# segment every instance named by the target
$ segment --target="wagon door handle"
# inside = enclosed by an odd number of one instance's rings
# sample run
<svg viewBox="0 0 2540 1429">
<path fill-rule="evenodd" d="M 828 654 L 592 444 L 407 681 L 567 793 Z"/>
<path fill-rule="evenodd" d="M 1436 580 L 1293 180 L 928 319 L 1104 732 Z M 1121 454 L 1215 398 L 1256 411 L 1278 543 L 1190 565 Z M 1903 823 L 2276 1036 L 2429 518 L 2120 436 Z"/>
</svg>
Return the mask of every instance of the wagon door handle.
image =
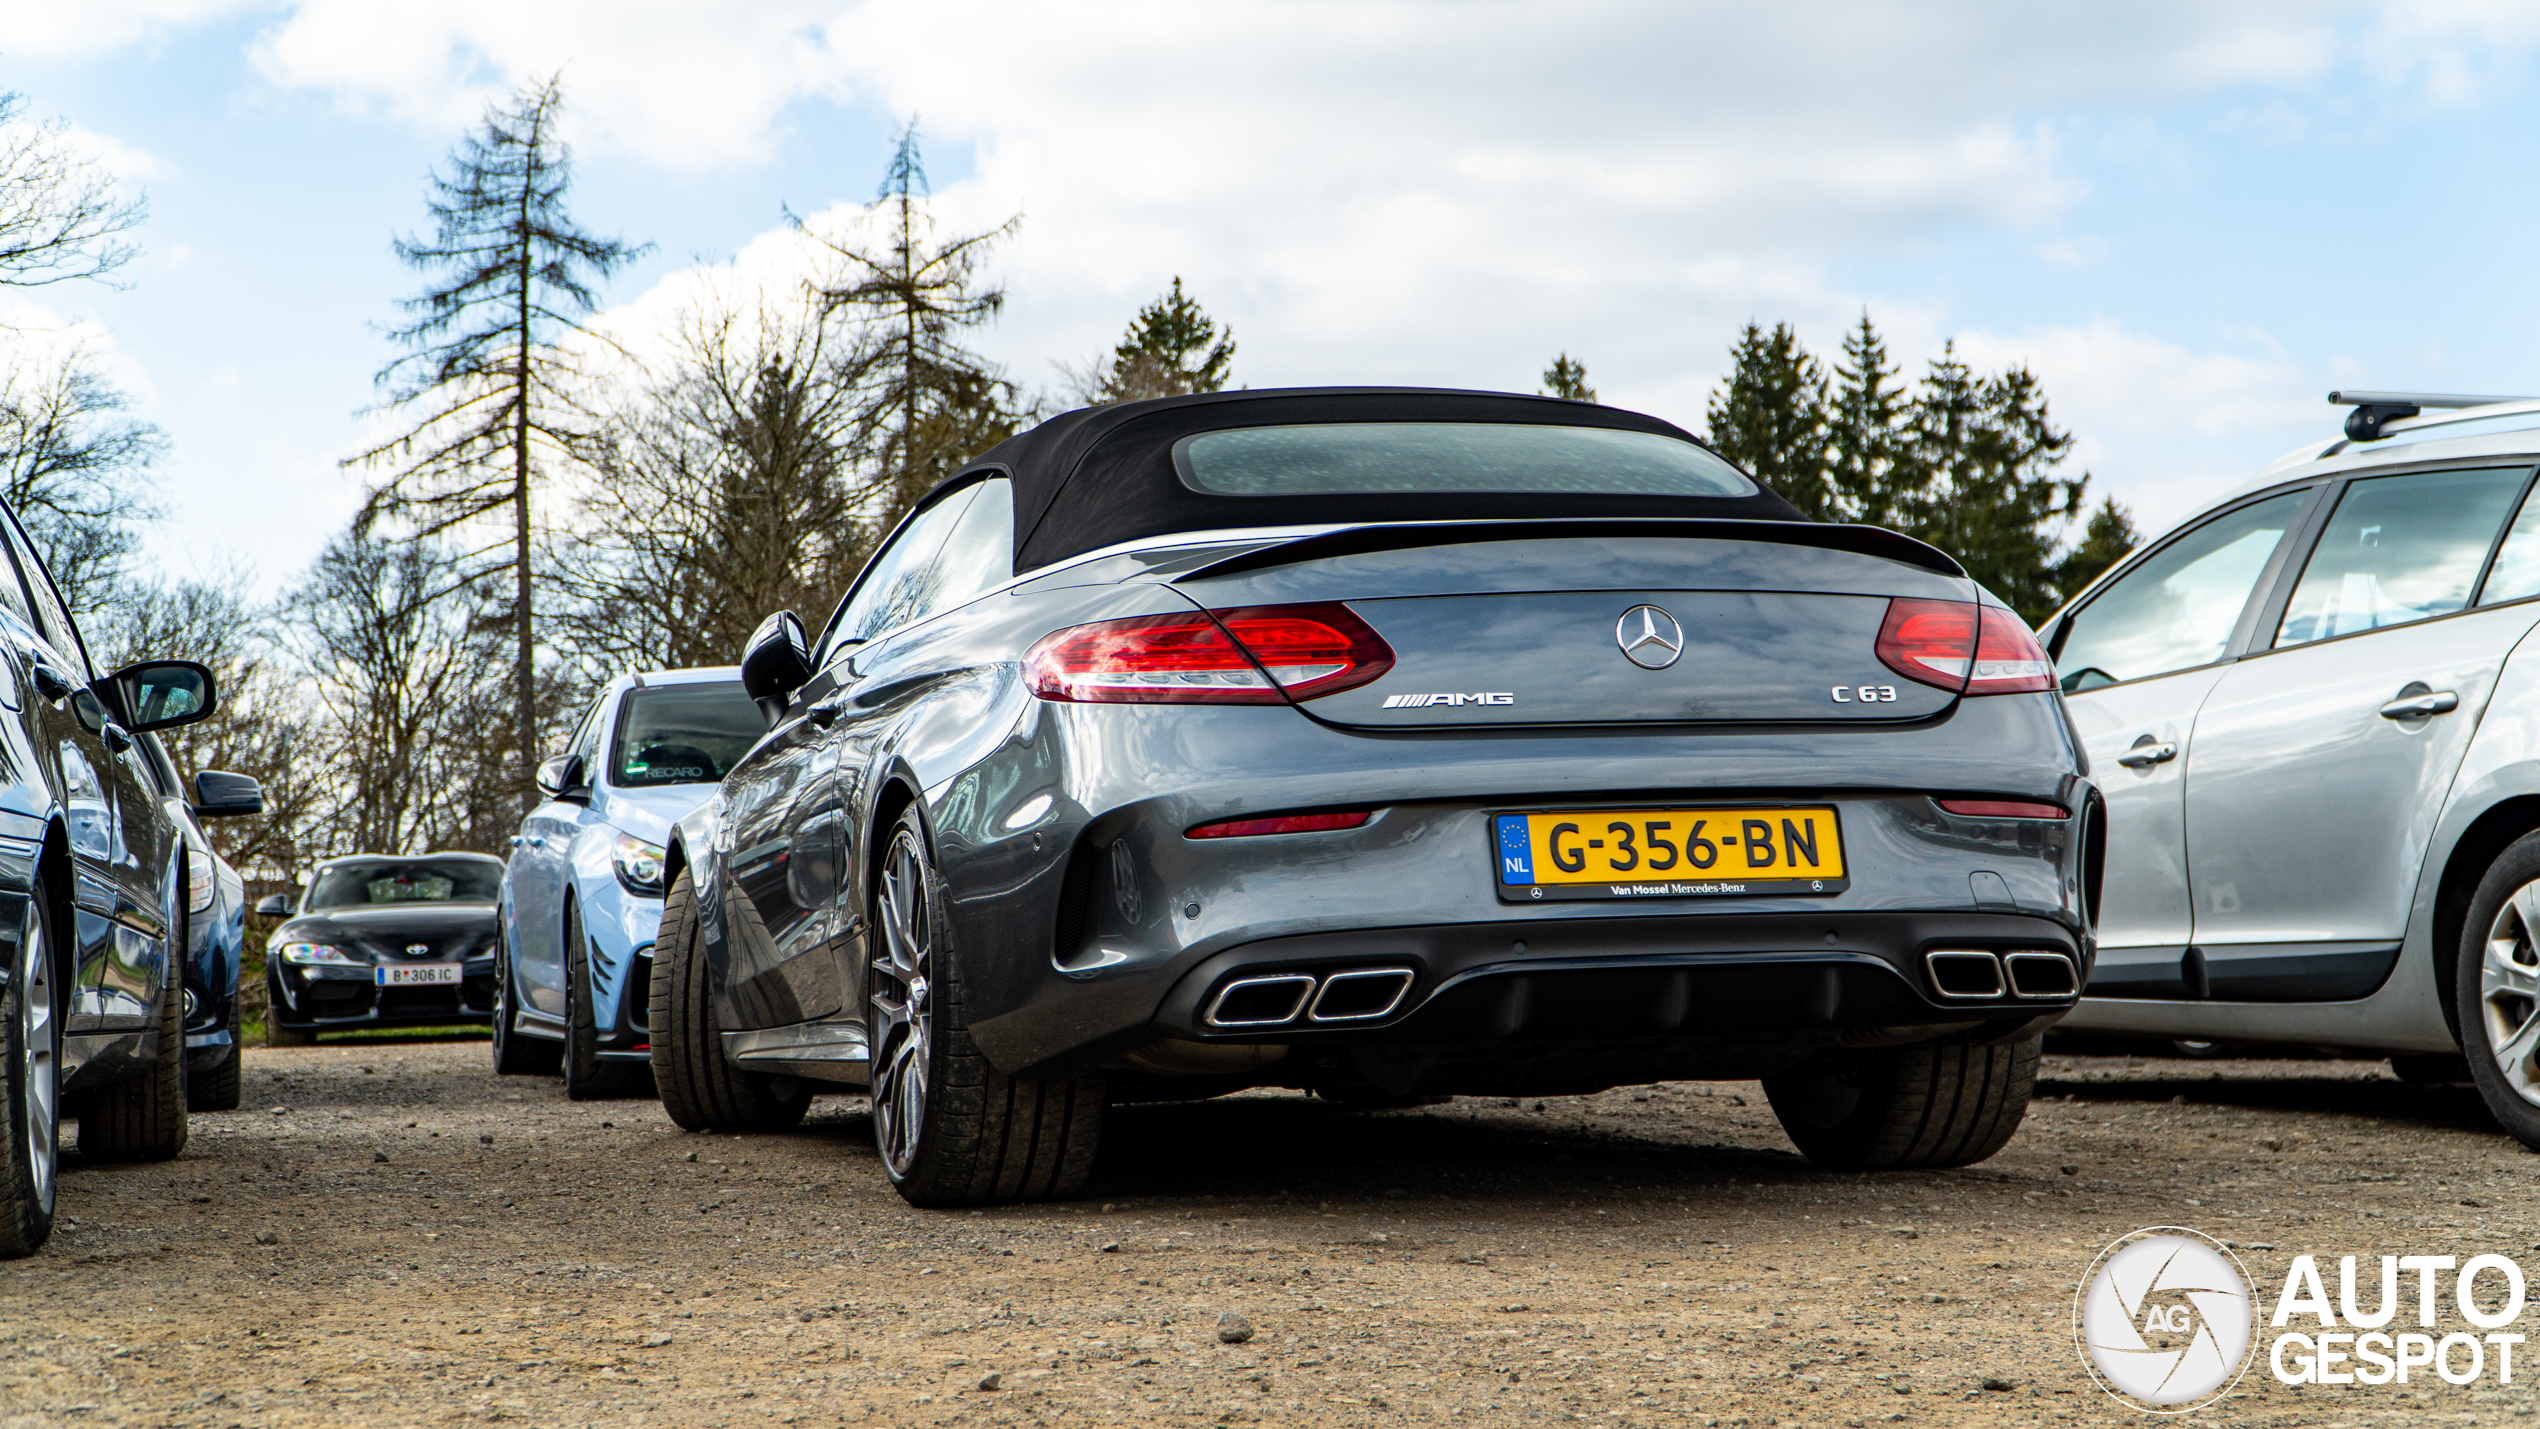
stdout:
<svg viewBox="0 0 2540 1429">
<path fill-rule="evenodd" d="M 2459 707 L 2459 697 L 2452 691 L 2429 692 L 2423 685 L 2414 685 L 2411 691 L 2403 691 L 2401 697 L 2382 705 L 2378 712 L 2384 719 L 2407 720 L 2448 713 Z"/>
<path fill-rule="evenodd" d="M 841 694 L 830 696 L 810 706 L 806 712 L 808 719 L 817 726 L 824 728 L 836 721 L 844 711 L 849 701 Z"/>
<path fill-rule="evenodd" d="M 2124 767 L 2140 769 L 2172 760 L 2177 756 L 2178 748 L 2175 742 L 2155 741 L 2148 734 L 2134 746 L 2117 758 L 2117 763 Z"/>
</svg>

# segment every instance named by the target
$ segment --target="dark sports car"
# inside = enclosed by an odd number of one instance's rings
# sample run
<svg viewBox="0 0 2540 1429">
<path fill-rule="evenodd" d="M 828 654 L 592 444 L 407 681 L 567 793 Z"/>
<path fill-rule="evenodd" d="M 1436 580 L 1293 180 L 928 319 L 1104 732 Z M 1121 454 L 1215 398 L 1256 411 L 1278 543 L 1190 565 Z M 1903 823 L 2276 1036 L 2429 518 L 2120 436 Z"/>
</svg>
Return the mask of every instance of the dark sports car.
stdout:
<svg viewBox="0 0 2540 1429">
<path fill-rule="evenodd" d="M 319 864 L 296 910 L 269 938 L 267 952 L 269 987 L 268 1041 L 277 1046 L 309 1045 L 320 1031 L 492 1021 L 498 895 L 505 865 L 498 859 L 474 853 L 435 853 L 415 856 L 355 855 Z"/>
<path fill-rule="evenodd" d="M 1675 1077 L 1759 1078 L 1790 1135 L 1817 1162 L 1859 1168 L 1961 1165 L 1993 1154 L 2020 1122 L 2043 1029 L 2070 1008 L 2089 967 L 2101 820 L 2044 659 L 2024 626 L 1944 554 L 1892 532 L 1812 523 L 1677 427 L 1642 415 L 1556 399 L 1422 390 L 1314 389 L 1201 395 L 1069 413 L 1004 443 L 933 492 L 879 549 L 815 642 L 790 612 L 769 618 L 743 658 L 770 732 L 672 832 L 651 1002 L 652 1056 L 667 1110 L 691 1130 L 789 1125 L 815 1090 L 869 1087 L 885 1168 L 911 1202 L 946 1206 L 1067 1194 L 1084 1184 L 1107 1102 L 1286 1085 L 1358 1103 L 1459 1093 L 1548 1095 Z"/>
</svg>

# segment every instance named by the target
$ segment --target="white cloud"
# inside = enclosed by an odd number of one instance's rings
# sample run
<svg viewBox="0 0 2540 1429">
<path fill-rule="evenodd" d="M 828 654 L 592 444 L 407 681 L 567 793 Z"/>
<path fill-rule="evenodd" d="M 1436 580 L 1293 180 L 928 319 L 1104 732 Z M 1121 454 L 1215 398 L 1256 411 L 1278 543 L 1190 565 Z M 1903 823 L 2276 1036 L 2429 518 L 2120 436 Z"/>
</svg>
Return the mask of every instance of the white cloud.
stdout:
<svg viewBox="0 0 2540 1429">
<path fill-rule="evenodd" d="M 138 43 L 152 42 L 179 28 L 239 12 L 273 8 L 279 0 L 78 0 L 74 3 L 51 3 L 47 0 L 15 0 L 0 11 L 0 53 L 13 58 L 69 58 L 101 54 Z"/>
</svg>

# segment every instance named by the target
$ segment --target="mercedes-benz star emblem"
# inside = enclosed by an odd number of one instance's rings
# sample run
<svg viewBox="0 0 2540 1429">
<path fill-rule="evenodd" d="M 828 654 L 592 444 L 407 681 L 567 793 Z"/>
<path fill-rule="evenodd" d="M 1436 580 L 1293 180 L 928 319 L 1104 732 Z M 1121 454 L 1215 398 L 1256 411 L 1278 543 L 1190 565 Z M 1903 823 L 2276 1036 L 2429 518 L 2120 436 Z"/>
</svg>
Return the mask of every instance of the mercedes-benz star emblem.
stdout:
<svg viewBox="0 0 2540 1429">
<path fill-rule="evenodd" d="M 1635 664 L 1648 669 L 1664 669 L 1676 662 L 1682 653 L 1682 635 L 1678 623 L 1667 611 L 1653 605 L 1642 604 L 1629 609 L 1621 616 L 1616 629 L 1616 640 L 1623 653 Z"/>
<path fill-rule="evenodd" d="M 419 943 L 407 945 L 404 952 L 411 957 L 421 957 L 430 951 L 429 945 Z"/>
</svg>

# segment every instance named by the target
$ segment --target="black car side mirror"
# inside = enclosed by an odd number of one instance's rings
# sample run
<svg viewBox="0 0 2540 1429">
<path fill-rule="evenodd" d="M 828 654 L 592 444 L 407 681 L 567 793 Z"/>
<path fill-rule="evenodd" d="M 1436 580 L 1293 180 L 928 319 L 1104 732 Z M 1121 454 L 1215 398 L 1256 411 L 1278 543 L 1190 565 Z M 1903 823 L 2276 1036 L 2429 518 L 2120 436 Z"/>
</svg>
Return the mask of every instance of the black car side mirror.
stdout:
<svg viewBox="0 0 2540 1429">
<path fill-rule="evenodd" d="M 533 780 L 539 791 L 551 799 L 588 801 L 589 787 L 582 756 L 577 753 L 566 753 L 552 757 L 541 763 Z"/>
<path fill-rule="evenodd" d="M 295 901 L 290 894 L 274 893 L 266 896 L 258 901 L 253 910 L 258 916 L 271 917 L 291 917 L 295 910 Z"/>
<path fill-rule="evenodd" d="M 800 619 L 789 609 L 769 616 L 750 637 L 740 666 L 745 692 L 757 704 L 770 727 L 781 720 L 790 695 L 811 680 L 808 640 Z"/>
<path fill-rule="evenodd" d="M 198 662 L 177 660 L 143 661 L 123 668 L 101 682 L 110 688 L 109 703 L 125 718 L 121 721 L 128 730 L 135 733 L 177 727 L 206 719 L 215 709 L 216 691 L 212 670 Z"/>
<path fill-rule="evenodd" d="M 216 770 L 202 770 L 194 778 L 195 800 L 191 811 L 198 817 L 232 817 L 261 815 L 265 808 L 260 783 L 251 776 Z"/>
</svg>

